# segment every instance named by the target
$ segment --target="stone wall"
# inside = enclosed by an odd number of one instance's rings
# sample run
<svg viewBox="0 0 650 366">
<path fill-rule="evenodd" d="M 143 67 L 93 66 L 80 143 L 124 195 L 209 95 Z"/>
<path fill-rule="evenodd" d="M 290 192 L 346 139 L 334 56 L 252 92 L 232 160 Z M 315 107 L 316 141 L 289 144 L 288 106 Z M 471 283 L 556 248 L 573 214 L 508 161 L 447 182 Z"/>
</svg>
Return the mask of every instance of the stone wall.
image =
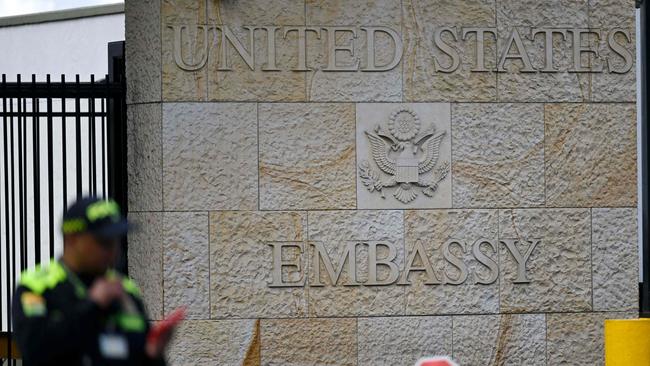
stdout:
<svg viewBox="0 0 650 366">
<path fill-rule="evenodd" d="M 262 0 L 126 0 L 128 96 L 129 217 L 141 228 L 129 237 L 129 269 L 143 289 L 151 318 L 158 319 L 180 305 L 188 305 L 188 319 L 180 328 L 168 355 L 171 365 L 411 365 L 421 355 L 447 354 L 463 365 L 602 365 L 603 319 L 637 316 L 638 300 L 635 67 L 634 54 L 634 0 Z M 394 67 L 371 72 L 394 59 L 399 48 L 403 53 Z M 369 41 L 370 26 L 383 27 Z M 489 30 L 478 43 L 476 28 Z"/>
</svg>

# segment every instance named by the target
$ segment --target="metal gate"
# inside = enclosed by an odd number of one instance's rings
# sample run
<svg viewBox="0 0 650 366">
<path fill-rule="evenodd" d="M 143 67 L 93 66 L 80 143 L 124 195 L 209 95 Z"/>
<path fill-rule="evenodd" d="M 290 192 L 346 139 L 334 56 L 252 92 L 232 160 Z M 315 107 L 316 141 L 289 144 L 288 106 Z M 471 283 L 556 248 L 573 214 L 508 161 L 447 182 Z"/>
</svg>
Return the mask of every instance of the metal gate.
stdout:
<svg viewBox="0 0 650 366">
<path fill-rule="evenodd" d="M 124 60 L 124 41 L 108 43 L 109 71 L 102 80 L 91 76 L 90 82 L 80 82 L 79 75 L 72 82 L 63 76 L 55 81 L 48 74 L 45 82 L 37 82 L 34 74 L 29 81 L 20 80 L 8 83 L 4 74 L 0 84 L 0 120 L 2 124 L 0 131 L 0 244 L 0 365 L 16 356 L 11 344 L 11 296 L 21 271 L 59 256 L 63 249 L 62 237 L 59 229 L 61 217 L 67 205 L 80 196 L 91 195 L 116 198 L 125 215 L 127 210 L 126 181 L 126 118 Z M 120 268 L 126 270 L 126 243 L 124 241 Z"/>
</svg>

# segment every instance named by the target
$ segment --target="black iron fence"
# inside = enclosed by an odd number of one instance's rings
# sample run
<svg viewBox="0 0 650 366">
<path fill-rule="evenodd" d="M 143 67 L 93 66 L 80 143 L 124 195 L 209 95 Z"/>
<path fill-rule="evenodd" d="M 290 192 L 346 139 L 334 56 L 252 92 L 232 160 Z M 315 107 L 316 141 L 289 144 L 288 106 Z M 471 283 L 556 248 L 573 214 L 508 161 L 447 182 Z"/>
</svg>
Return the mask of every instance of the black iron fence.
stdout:
<svg viewBox="0 0 650 366">
<path fill-rule="evenodd" d="M 68 204 L 84 194 L 115 198 L 126 213 L 126 117 L 123 42 L 109 43 L 109 73 L 99 80 L 92 76 L 89 81 L 81 82 L 78 74 L 74 80 L 66 80 L 64 76 L 54 81 L 48 74 L 45 82 L 37 82 L 34 74 L 28 82 L 18 76 L 15 82 L 7 82 L 6 76 L 2 75 L 0 87 L 0 226 L 0 337 L 6 341 L 0 344 L 0 361 L 15 358 L 11 348 L 3 344 L 11 344 L 11 297 L 21 271 L 59 256 L 63 249 L 62 238 L 59 230 L 61 217 Z"/>
</svg>

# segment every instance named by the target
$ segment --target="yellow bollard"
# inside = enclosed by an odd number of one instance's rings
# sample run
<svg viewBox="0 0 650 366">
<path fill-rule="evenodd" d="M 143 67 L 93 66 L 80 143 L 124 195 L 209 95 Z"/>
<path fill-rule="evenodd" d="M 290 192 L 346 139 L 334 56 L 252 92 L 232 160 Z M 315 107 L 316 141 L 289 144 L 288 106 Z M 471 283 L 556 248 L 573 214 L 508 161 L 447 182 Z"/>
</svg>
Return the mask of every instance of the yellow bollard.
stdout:
<svg viewBox="0 0 650 366">
<path fill-rule="evenodd" d="M 613 319 L 611 320 L 605 320 L 604 332 L 605 338 L 605 366 L 637 366 L 650 365 L 650 319 L 627 319 L 623 320 Z"/>
</svg>

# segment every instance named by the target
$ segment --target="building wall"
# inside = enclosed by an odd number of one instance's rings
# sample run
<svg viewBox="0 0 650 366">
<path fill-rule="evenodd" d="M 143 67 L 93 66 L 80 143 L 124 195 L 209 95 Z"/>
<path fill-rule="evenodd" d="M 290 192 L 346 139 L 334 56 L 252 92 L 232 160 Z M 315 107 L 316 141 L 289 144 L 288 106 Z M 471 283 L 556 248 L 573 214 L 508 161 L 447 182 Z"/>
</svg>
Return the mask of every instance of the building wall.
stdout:
<svg viewBox="0 0 650 366">
<path fill-rule="evenodd" d="M 327 1 L 311 0 L 240 1 L 126 1 L 127 70 L 129 85 L 129 215 L 142 229 L 129 237 L 129 269 L 144 289 L 148 309 L 156 320 L 181 305 L 188 305 L 188 318 L 177 334 L 169 355 L 172 364 L 277 365 L 407 365 L 424 355 L 447 354 L 463 365 L 508 364 L 603 364 L 603 319 L 638 316 L 637 204 L 634 0 Z M 546 32 L 531 38 L 532 29 L 552 29 L 553 55 L 546 54 Z M 482 54 L 471 27 L 493 31 L 485 35 Z M 292 26 L 320 28 L 320 37 L 307 29 L 304 44 Z M 395 66 L 370 72 L 373 54 L 377 69 L 394 61 L 397 49 L 404 51 Z M 245 26 L 268 27 L 254 30 L 253 57 Z M 381 27 L 368 54 L 370 26 Z M 602 33 L 599 42 L 591 32 L 575 40 L 580 28 Z M 267 34 L 275 32 L 275 47 L 269 46 Z M 355 55 L 340 49 L 352 42 Z M 357 62 L 353 72 L 337 70 Z M 230 40 L 240 41 L 239 53 Z"/>
<path fill-rule="evenodd" d="M 124 40 L 124 14 L 113 14 L 85 18 L 65 20 L 34 24 L 0 27 L 0 41 L 7 53 L 11 57 L 1 57 L 0 62 L 0 72 L 7 75 L 7 80 L 15 80 L 17 74 L 21 74 L 22 79 L 31 80 L 31 74 L 36 74 L 39 81 L 44 80 L 47 74 L 51 74 L 53 80 L 60 80 L 60 75 L 65 74 L 67 80 L 73 80 L 78 73 L 82 81 L 89 81 L 91 73 L 95 75 L 97 80 L 104 78 L 108 68 L 107 43 Z"/>
</svg>

